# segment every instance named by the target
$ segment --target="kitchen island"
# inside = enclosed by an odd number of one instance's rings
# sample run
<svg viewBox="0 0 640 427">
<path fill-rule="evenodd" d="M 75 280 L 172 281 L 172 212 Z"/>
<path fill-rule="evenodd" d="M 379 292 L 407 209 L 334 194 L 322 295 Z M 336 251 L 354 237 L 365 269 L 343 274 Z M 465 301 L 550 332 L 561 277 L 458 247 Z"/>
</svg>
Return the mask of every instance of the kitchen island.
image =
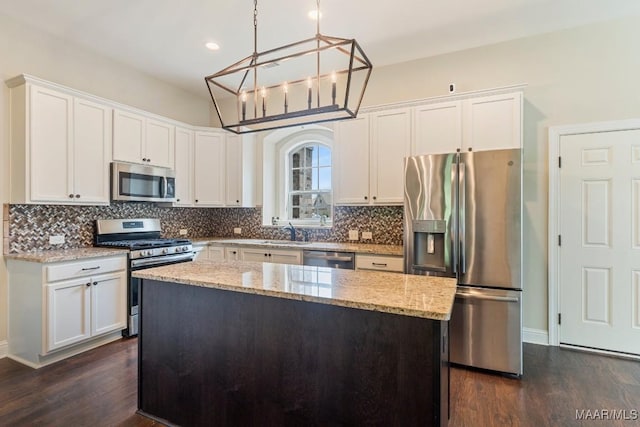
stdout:
<svg viewBox="0 0 640 427">
<path fill-rule="evenodd" d="M 211 425 L 221 426 L 250 425 L 446 425 L 448 410 L 448 322 L 457 286 L 453 279 L 265 263 L 199 261 L 136 271 L 133 275 L 142 279 L 139 348 L 139 412 L 165 423 L 188 426 Z"/>
</svg>

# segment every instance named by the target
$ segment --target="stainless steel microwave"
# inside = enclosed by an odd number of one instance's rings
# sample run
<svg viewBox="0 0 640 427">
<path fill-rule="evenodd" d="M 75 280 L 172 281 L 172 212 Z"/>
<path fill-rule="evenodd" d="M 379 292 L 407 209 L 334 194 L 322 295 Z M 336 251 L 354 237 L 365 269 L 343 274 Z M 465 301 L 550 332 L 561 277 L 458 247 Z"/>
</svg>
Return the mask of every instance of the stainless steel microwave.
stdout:
<svg viewBox="0 0 640 427">
<path fill-rule="evenodd" d="M 117 201 L 137 201 L 160 202 L 175 202 L 175 173 L 170 169 L 166 168 L 141 165 L 117 162 L 113 162 L 111 166 L 112 182 L 112 200 Z"/>
</svg>

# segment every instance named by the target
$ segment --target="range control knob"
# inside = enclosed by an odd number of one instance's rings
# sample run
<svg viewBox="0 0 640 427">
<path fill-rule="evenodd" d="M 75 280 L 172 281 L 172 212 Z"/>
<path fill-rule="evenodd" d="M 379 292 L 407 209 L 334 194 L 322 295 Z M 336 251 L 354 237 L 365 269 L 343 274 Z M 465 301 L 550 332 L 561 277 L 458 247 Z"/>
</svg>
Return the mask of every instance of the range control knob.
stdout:
<svg viewBox="0 0 640 427">
<path fill-rule="evenodd" d="M 168 248 L 163 248 L 161 251 L 162 254 L 168 254 L 169 251 Z"/>
<path fill-rule="evenodd" d="M 177 254 L 178 253 L 182 251 L 182 248 L 180 247 L 175 247 L 174 250 Z"/>
<path fill-rule="evenodd" d="M 182 251 L 188 251 L 189 249 L 189 247 L 187 246 L 183 246 L 182 249 Z"/>
</svg>

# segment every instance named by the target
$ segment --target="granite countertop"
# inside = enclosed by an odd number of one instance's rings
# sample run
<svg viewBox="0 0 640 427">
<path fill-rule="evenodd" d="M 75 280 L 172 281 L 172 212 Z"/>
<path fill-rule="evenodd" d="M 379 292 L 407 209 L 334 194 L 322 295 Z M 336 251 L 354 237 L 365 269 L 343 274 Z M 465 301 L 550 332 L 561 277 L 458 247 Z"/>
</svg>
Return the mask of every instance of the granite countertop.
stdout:
<svg viewBox="0 0 640 427">
<path fill-rule="evenodd" d="M 4 258 L 9 259 L 26 261 L 43 263 L 67 261 L 119 255 L 126 255 L 128 250 L 108 248 L 88 247 L 60 250 L 48 250 L 28 252 L 3 254 Z"/>
<path fill-rule="evenodd" d="M 317 242 L 293 242 L 285 240 L 253 239 L 213 238 L 195 238 L 191 239 L 194 244 L 217 244 L 225 246 L 243 246 L 275 248 L 284 248 L 306 250 L 323 250 L 343 252 L 352 252 L 364 254 L 403 256 L 403 245 L 397 245 L 369 244 L 357 243 Z"/>
<path fill-rule="evenodd" d="M 321 267 L 235 261 L 219 261 L 204 260 L 191 263 L 183 263 L 141 270 L 131 273 L 134 277 L 255 294 L 369 310 L 437 320 L 449 320 L 456 291 L 456 281 L 452 278 L 448 278 L 365 271 L 359 271 Z"/>
</svg>

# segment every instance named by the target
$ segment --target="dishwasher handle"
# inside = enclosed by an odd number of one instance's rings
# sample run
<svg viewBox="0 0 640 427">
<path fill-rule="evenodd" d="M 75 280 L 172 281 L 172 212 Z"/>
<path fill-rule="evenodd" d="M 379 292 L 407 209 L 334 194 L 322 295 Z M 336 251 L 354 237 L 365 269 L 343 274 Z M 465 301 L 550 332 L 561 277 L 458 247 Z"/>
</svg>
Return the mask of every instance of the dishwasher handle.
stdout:
<svg viewBox="0 0 640 427">
<path fill-rule="evenodd" d="M 305 252 L 304 257 L 308 259 L 316 259 L 330 261 L 343 261 L 348 262 L 353 261 L 353 257 L 351 256 L 340 256 L 326 255 L 310 254 L 306 253 Z"/>
</svg>

